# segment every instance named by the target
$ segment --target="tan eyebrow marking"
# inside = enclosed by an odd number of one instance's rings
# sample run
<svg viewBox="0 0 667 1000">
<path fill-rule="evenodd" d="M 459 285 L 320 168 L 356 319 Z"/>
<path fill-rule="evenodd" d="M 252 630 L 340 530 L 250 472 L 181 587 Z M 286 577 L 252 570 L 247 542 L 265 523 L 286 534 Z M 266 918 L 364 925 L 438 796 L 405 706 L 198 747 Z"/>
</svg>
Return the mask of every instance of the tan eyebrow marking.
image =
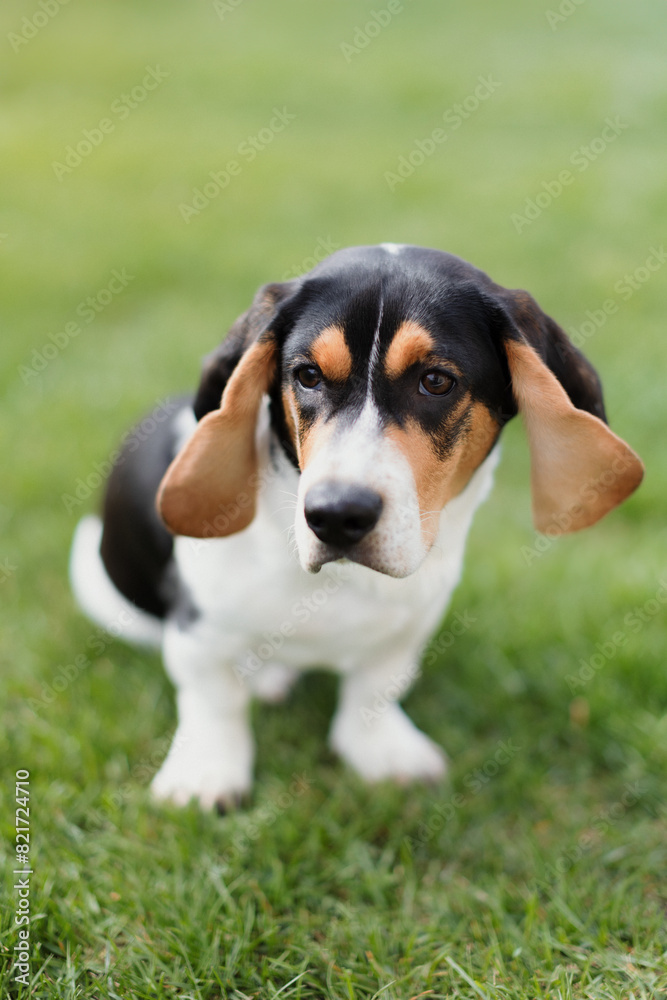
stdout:
<svg viewBox="0 0 667 1000">
<path fill-rule="evenodd" d="M 435 351 L 435 341 L 429 332 L 415 321 L 406 321 L 399 327 L 390 344 L 385 357 L 385 372 L 391 378 L 397 378 L 413 364 L 418 361 L 427 359 Z"/>
<path fill-rule="evenodd" d="M 325 378 L 335 381 L 343 381 L 350 376 L 352 369 L 352 357 L 341 327 L 335 326 L 330 326 L 321 331 L 311 346 L 309 353 L 320 369 Z"/>
</svg>

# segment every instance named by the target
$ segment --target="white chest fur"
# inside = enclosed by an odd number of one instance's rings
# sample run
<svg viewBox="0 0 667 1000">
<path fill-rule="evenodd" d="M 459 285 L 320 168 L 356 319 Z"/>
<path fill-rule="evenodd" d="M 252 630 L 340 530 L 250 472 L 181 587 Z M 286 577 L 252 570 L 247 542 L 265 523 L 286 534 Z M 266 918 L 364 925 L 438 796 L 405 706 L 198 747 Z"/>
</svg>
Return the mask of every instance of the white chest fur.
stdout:
<svg viewBox="0 0 667 1000">
<path fill-rule="evenodd" d="M 302 570 L 296 554 L 293 531 L 298 475 L 277 447 L 269 449 L 270 433 L 265 423 L 258 435 L 263 487 L 258 498 L 257 515 L 247 529 L 229 537 L 206 540 L 177 537 L 174 551 L 179 575 L 197 610 L 197 617 L 184 626 L 174 619 L 165 626 L 163 649 L 165 667 L 176 686 L 179 723 L 173 745 L 151 788 L 156 797 L 182 804 L 194 797 L 206 808 L 217 802 L 228 803 L 251 788 L 254 748 L 247 708 L 252 694 L 279 700 L 298 671 L 319 665 L 343 674 L 339 704 L 331 725 L 330 742 L 334 750 L 366 780 L 438 779 L 445 771 L 446 757 L 433 741 L 417 729 L 398 704 L 416 676 L 421 649 L 440 620 L 460 576 L 466 536 L 475 510 L 489 492 L 499 452 L 494 448 L 462 493 L 444 509 L 436 542 L 415 573 L 402 579 L 390 577 L 349 562 L 327 564 L 317 575 Z"/>
<path fill-rule="evenodd" d="M 466 536 L 475 510 L 489 492 L 498 455 L 495 448 L 460 496 L 449 503 L 442 514 L 438 539 L 418 570 L 407 578 L 395 579 L 347 561 L 327 564 L 318 574 L 310 574 L 299 566 L 292 534 L 299 474 L 276 447 L 269 458 L 268 429 L 263 429 L 260 452 L 264 467 L 256 517 L 246 530 L 226 538 L 202 540 L 179 537 L 176 542 L 177 569 L 202 617 L 200 628 L 219 644 L 220 651 L 246 673 L 253 673 L 265 664 L 277 661 L 297 670 L 320 664 L 344 672 L 361 665 L 370 652 L 399 644 L 412 647 L 412 659 L 417 656 L 441 618 L 460 576 Z"/>
</svg>

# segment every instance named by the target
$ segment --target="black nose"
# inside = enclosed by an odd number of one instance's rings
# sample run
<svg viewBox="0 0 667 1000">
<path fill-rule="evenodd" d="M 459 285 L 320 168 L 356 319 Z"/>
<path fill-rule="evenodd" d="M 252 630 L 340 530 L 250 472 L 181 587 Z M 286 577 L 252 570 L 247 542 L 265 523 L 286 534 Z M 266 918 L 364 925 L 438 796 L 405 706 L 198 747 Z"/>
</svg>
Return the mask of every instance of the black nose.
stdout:
<svg viewBox="0 0 667 1000">
<path fill-rule="evenodd" d="M 308 526 L 322 542 L 337 548 L 349 547 L 362 539 L 376 525 L 382 510 L 382 498 L 369 488 L 333 482 L 323 482 L 312 487 L 305 496 L 305 515 Z"/>
</svg>

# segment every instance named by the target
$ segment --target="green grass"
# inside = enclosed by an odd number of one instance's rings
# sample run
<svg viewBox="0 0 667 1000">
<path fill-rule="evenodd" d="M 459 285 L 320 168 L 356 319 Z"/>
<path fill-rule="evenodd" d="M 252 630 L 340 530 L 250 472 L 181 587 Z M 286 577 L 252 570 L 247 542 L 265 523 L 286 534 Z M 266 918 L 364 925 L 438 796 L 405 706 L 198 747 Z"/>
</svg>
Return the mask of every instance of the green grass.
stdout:
<svg viewBox="0 0 667 1000">
<path fill-rule="evenodd" d="M 244 1 L 219 18 L 212 4 L 120 0 L 67 4 L 16 53 L 6 36 L 42 8 L 9 0 L 3 6 L 0 207 L 2 282 L 2 495 L 0 509 L 2 853 L 1 995 L 70 998 L 369 998 L 648 998 L 666 996 L 667 606 L 651 603 L 666 578 L 664 268 L 624 301 L 613 285 L 640 266 L 664 237 L 667 100 L 663 6 L 589 0 L 552 31 L 539 3 L 410 3 L 348 64 L 340 48 L 383 4 Z M 526 287 L 567 329 L 577 328 L 610 297 L 620 305 L 584 346 L 603 376 L 611 425 L 645 458 L 648 474 L 639 493 L 592 531 L 554 543 L 539 555 L 529 516 L 527 449 L 520 424 L 508 428 L 496 490 L 474 525 L 463 581 L 449 614 L 468 612 L 476 622 L 430 667 L 405 703 L 416 722 L 449 750 L 452 780 L 441 789 L 364 788 L 326 751 L 325 738 L 335 699 L 334 679 L 318 672 L 301 680 L 287 709 L 256 706 L 257 784 L 249 810 L 225 818 L 154 807 L 146 792 L 175 725 L 173 697 L 158 660 L 108 640 L 67 680 L 95 629 L 76 611 L 65 580 L 69 541 L 78 515 L 96 507 L 99 489 L 68 512 L 63 500 L 107 458 L 132 420 L 167 395 L 196 383 L 200 356 L 213 347 L 260 284 L 299 267 L 323 239 L 339 246 L 388 240 L 436 246 L 462 255 L 510 287 Z M 31 772 L 32 952 L 30 991 L 14 986 L 14 774 L 23 767 Z M 185 223 L 177 209 L 270 121 L 276 106 L 297 116 L 198 216 Z M 391 191 L 383 175 L 442 124 L 442 114 L 474 92 L 480 76 L 497 80 L 495 92 L 404 182 Z M 51 165 L 108 115 L 115 128 L 71 173 L 58 181 Z M 510 218 L 568 167 L 575 181 L 518 234 Z M 109 111 L 114 101 L 140 84 L 149 65 L 169 74 L 124 121 Z M 580 174 L 569 160 L 617 115 L 628 127 Z M 76 308 L 124 268 L 134 279 L 88 324 Z M 49 339 L 77 320 L 81 329 L 38 374 L 25 373 Z M 579 672 L 618 631 L 624 638 L 601 669 Z M 497 766 L 498 740 L 517 748 Z"/>
</svg>

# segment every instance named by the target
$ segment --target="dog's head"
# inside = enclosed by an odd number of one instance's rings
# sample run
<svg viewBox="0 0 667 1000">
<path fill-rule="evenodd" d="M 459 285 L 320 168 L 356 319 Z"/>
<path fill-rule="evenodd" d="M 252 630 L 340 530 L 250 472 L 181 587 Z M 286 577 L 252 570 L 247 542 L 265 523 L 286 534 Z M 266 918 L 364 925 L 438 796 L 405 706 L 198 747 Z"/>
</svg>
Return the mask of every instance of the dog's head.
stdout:
<svg viewBox="0 0 667 1000">
<path fill-rule="evenodd" d="M 270 394 L 273 427 L 300 474 L 295 527 L 300 561 L 305 569 L 316 572 L 327 561 L 346 558 L 400 578 L 415 571 L 434 542 L 442 508 L 463 490 L 496 441 L 504 423 L 520 410 L 525 421 L 530 445 L 534 521 L 540 531 L 557 534 L 590 526 L 629 495 L 640 483 L 644 468 L 635 453 L 606 426 L 601 386 L 593 367 L 526 292 L 503 289 L 469 264 L 447 253 L 408 246 L 387 245 L 340 250 L 299 280 L 265 286 L 205 366 L 196 401 L 197 430 L 167 471 L 157 496 L 160 513 L 172 532 L 200 537 L 231 534 L 251 523 L 258 484 L 255 430 L 262 398 Z M 216 517 L 220 511 L 235 511 L 234 516 Z"/>
</svg>

